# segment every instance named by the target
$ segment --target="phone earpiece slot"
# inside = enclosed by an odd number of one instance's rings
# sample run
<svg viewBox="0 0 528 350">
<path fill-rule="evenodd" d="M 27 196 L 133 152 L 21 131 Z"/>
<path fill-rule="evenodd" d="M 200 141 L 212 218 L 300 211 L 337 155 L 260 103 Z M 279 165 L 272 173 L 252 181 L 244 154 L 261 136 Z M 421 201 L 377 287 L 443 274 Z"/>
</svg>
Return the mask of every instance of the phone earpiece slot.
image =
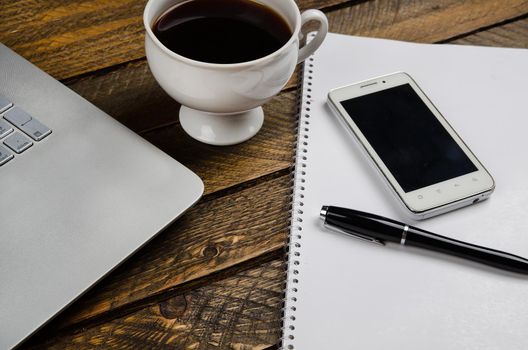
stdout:
<svg viewBox="0 0 528 350">
<path fill-rule="evenodd" d="M 371 83 L 360 86 L 360 88 L 368 87 L 369 86 L 376 85 L 377 83 L 378 82 L 374 82 L 372 83 Z"/>
</svg>

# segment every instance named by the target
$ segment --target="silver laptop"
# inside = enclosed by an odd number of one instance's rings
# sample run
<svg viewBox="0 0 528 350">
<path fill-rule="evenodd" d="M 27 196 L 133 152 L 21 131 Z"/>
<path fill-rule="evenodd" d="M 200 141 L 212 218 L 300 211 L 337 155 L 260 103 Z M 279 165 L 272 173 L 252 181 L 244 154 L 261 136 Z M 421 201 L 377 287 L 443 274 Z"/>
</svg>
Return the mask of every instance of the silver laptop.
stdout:
<svg viewBox="0 0 528 350">
<path fill-rule="evenodd" d="M 0 44 L 0 349 L 11 349 L 25 339 L 173 221 L 200 198 L 203 192 L 203 183 L 196 175 L 76 94 L 4 46 Z"/>
</svg>

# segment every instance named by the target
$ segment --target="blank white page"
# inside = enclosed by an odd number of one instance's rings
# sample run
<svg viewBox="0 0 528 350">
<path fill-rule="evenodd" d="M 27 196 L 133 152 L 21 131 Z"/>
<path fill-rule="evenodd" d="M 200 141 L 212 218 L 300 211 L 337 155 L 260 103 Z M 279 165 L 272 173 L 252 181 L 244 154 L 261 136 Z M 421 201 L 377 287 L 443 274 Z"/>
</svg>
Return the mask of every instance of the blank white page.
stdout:
<svg viewBox="0 0 528 350">
<path fill-rule="evenodd" d="M 396 245 L 378 246 L 325 230 L 319 218 L 321 205 L 343 206 L 387 216 L 446 236 L 528 257 L 528 56 L 528 50 L 445 45 L 417 44 L 330 34 L 322 46 L 305 66 L 297 161 L 285 311 L 283 348 L 288 349 L 412 349 L 465 350 L 528 349 L 528 277 L 506 272 L 446 255 Z M 326 105 L 327 93 L 334 88 L 398 71 L 408 72 L 443 114 L 496 180 L 496 191 L 488 201 L 421 222 L 412 222 L 405 215 L 382 181 L 361 154 L 353 139 Z"/>
</svg>

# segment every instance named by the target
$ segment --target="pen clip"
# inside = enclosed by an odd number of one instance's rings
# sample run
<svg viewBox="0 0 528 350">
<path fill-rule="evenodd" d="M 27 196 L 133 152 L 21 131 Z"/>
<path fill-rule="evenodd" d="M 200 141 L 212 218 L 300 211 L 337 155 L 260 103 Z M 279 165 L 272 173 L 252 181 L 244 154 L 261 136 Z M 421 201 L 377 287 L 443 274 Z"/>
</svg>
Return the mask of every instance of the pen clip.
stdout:
<svg viewBox="0 0 528 350">
<path fill-rule="evenodd" d="M 351 232 L 345 231 L 337 227 L 329 225 L 326 222 L 323 224 L 325 228 L 329 229 L 329 230 L 344 234 L 360 240 L 365 241 L 379 245 L 385 246 L 384 245 L 386 244 L 384 242 L 371 237 L 366 236 L 356 232 Z"/>
</svg>

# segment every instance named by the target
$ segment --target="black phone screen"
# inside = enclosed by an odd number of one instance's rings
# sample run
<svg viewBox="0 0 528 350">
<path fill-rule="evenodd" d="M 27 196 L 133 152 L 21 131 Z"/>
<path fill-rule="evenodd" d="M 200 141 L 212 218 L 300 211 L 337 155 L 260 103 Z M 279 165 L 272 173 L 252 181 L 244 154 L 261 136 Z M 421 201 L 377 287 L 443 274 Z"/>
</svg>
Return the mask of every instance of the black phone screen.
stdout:
<svg viewBox="0 0 528 350">
<path fill-rule="evenodd" d="M 405 84 L 340 102 L 405 192 L 408 192 L 453 178 L 477 171 L 476 167 L 409 84 Z"/>
</svg>

